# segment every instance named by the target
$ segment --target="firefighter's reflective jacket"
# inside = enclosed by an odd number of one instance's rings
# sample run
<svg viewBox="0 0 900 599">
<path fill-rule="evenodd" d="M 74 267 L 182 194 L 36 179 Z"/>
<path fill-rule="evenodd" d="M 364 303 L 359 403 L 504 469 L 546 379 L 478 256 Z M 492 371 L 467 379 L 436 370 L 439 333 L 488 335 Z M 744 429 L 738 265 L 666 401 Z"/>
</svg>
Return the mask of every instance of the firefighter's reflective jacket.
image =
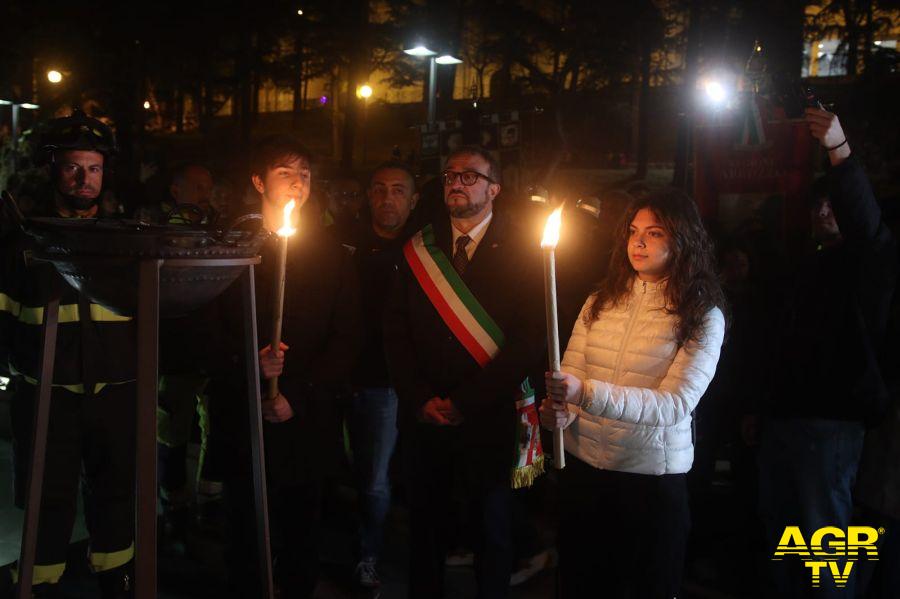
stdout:
<svg viewBox="0 0 900 599">
<path fill-rule="evenodd" d="M 24 233 L 14 232 L 0 238 L 0 346 L 8 356 L 8 364 L 0 365 L 0 371 L 8 369 L 11 376 L 20 376 L 29 383 L 36 384 L 39 370 L 42 327 L 46 302 L 58 293 L 60 299 L 59 318 L 52 385 L 74 392 L 93 394 L 101 391 L 105 386 L 134 380 L 136 369 L 136 327 L 131 317 L 121 316 L 102 306 L 91 301 L 68 284 L 51 265 L 33 260 L 34 244 Z"/>
</svg>

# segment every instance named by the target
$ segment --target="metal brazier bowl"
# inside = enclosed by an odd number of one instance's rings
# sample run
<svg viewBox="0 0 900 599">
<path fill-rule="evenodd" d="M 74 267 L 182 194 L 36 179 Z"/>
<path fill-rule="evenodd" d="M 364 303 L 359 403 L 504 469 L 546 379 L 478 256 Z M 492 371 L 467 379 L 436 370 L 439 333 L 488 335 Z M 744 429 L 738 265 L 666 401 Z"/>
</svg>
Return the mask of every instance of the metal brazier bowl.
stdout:
<svg viewBox="0 0 900 599">
<path fill-rule="evenodd" d="M 246 266 L 248 259 L 256 257 L 266 236 L 258 227 L 259 215 L 247 215 L 234 224 L 257 221 L 254 230 L 244 230 L 233 226 L 226 230 L 177 225 L 153 225 L 130 220 L 43 218 L 27 218 L 23 224 L 26 232 L 36 240 L 37 249 L 36 258 L 51 262 L 65 280 L 95 302 L 121 315 L 135 315 L 137 306 L 139 263 L 145 260 L 163 260 L 160 270 L 160 312 L 162 316 L 179 316 L 195 310 L 210 302 L 232 284 Z"/>
</svg>

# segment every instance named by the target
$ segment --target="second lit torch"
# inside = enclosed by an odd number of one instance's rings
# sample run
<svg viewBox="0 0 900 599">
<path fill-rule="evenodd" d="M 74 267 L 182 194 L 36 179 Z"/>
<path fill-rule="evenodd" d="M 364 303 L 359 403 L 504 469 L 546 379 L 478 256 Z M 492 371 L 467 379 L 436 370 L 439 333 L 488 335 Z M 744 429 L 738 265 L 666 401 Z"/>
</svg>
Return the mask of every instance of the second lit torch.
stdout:
<svg viewBox="0 0 900 599">
<path fill-rule="evenodd" d="M 555 250 L 559 240 L 562 205 L 552 212 L 547 221 L 541 243 L 543 254 L 545 301 L 547 334 L 550 372 L 556 372 L 560 371 L 560 352 L 558 326 L 555 257 Z M 556 468 L 561 469 L 565 467 L 563 429 L 555 429 L 553 433 L 554 443 L 554 455 Z"/>
<path fill-rule="evenodd" d="M 296 203 L 292 198 L 284 207 L 283 226 L 277 231 L 278 239 L 278 247 L 276 261 L 276 269 L 275 286 L 273 296 L 273 314 L 271 344 L 272 353 L 280 351 L 283 315 L 288 240 L 297 230 L 291 226 L 291 215 Z M 278 376 L 269 380 L 268 399 L 274 399 L 279 395 Z"/>
</svg>

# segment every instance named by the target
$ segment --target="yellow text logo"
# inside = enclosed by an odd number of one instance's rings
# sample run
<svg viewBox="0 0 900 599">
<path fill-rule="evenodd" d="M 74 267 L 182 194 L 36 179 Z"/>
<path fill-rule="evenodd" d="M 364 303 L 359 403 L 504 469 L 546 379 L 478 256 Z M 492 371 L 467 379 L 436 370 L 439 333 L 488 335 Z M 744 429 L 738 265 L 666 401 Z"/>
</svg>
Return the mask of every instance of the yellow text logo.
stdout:
<svg viewBox="0 0 900 599">
<path fill-rule="evenodd" d="M 878 561 L 878 550 L 876 544 L 880 535 L 884 535 L 884 530 L 865 526 L 849 526 L 846 531 L 838 527 L 828 526 L 814 531 L 807 542 L 798 526 L 787 526 L 771 559 L 779 562 L 786 556 L 796 556 L 804 561 L 804 566 L 810 569 L 812 586 L 819 587 L 824 574 L 830 576 L 837 588 L 845 588 L 855 562 L 862 558 L 874 561 Z"/>
</svg>

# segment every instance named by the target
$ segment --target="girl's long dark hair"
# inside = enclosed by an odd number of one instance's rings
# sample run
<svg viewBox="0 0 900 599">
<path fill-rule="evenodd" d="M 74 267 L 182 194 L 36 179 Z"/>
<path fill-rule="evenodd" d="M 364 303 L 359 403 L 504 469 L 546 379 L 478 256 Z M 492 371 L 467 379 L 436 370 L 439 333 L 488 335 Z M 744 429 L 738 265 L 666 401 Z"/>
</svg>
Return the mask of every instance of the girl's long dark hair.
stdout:
<svg viewBox="0 0 900 599">
<path fill-rule="evenodd" d="M 718 307 L 727 315 L 726 300 L 717 275 L 714 246 L 702 222 L 695 202 L 687 195 L 679 190 L 669 189 L 655 192 L 631 202 L 614 231 L 612 251 L 607 275 L 593 295 L 593 302 L 584 317 L 586 326 L 598 319 L 604 307 L 617 305 L 628 297 L 636 274 L 628 258 L 628 243 L 630 226 L 637 212 L 645 208 L 651 210 L 668 233 L 671 253 L 667 281 L 664 287 L 665 311 L 677 316 L 676 337 L 680 344 L 701 339 L 705 317 L 713 307 Z"/>
</svg>

